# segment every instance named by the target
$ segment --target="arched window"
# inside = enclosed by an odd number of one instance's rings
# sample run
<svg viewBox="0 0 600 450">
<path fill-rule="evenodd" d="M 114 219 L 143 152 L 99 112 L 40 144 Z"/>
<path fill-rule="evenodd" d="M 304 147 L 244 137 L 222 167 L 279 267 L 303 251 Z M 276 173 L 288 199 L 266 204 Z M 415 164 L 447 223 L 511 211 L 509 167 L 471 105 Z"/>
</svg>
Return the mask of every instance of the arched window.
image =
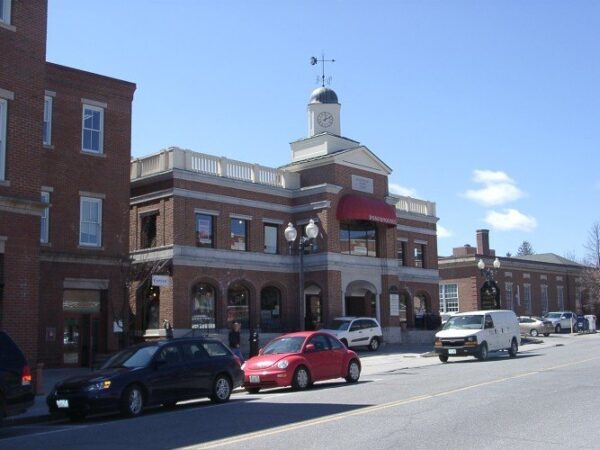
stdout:
<svg viewBox="0 0 600 450">
<path fill-rule="evenodd" d="M 243 328 L 248 328 L 249 322 L 249 290 L 242 285 L 236 284 L 229 288 L 228 292 L 227 315 L 227 322 L 230 324 L 235 321 L 240 322 Z"/>
<path fill-rule="evenodd" d="M 192 290 L 192 311 L 191 324 L 192 328 L 207 329 L 214 329 L 216 322 L 216 295 L 215 288 L 209 284 L 205 283 L 197 283 Z"/>
<path fill-rule="evenodd" d="M 262 331 L 275 332 L 281 332 L 281 292 L 276 287 L 270 286 L 263 289 L 261 290 L 261 296 L 260 327 Z"/>
</svg>

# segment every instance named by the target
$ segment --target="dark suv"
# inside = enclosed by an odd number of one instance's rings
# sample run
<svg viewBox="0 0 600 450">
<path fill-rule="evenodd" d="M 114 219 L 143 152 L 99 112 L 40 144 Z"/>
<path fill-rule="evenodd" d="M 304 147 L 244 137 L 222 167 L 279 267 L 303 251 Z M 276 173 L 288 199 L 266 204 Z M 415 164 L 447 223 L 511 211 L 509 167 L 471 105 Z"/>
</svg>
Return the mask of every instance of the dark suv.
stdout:
<svg viewBox="0 0 600 450">
<path fill-rule="evenodd" d="M 34 402 L 34 396 L 31 372 L 23 353 L 10 337 L 4 332 L 0 330 L 0 419 L 25 412 Z"/>
</svg>

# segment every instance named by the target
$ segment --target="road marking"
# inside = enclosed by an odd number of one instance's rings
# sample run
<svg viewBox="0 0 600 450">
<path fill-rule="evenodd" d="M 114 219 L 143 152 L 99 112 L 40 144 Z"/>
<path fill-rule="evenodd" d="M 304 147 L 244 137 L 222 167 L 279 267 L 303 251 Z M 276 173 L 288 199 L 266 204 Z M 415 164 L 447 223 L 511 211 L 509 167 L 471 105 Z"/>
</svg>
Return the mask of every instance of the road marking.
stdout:
<svg viewBox="0 0 600 450">
<path fill-rule="evenodd" d="M 291 425 L 284 425 L 265 431 L 258 431 L 241 436 L 216 440 L 202 444 L 179 448 L 182 450 L 201 449 L 209 449 L 238 444 L 261 438 L 269 437 L 278 434 L 332 422 L 356 416 L 363 415 L 434 398 L 446 396 L 482 387 L 531 376 L 557 369 L 568 367 L 600 359 L 599 356 L 540 369 L 511 376 L 480 383 L 433 394 L 417 396 L 406 399 L 366 407 L 355 411 L 339 413 L 321 418 L 308 420 Z"/>
</svg>

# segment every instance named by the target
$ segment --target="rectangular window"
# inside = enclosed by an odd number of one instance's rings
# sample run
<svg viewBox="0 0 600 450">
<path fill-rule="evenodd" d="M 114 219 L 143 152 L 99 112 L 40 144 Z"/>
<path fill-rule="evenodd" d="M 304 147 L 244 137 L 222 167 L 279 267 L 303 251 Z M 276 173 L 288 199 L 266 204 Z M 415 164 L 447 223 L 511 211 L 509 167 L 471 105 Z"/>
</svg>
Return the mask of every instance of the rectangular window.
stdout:
<svg viewBox="0 0 600 450">
<path fill-rule="evenodd" d="M 348 254 L 356 256 L 360 256 L 377 257 L 377 230 L 375 225 L 370 223 L 362 224 L 363 223 L 355 224 L 350 223 L 346 224 L 340 224 L 340 238 L 341 252 L 344 254 Z"/>
<path fill-rule="evenodd" d="M 243 251 L 247 251 L 247 220 L 232 218 L 231 220 L 230 247 L 232 250 Z"/>
<path fill-rule="evenodd" d="M 549 310 L 548 299 L 548 286 L 546 285 L 541 285 L 541 302 L 542 314 L 546 314 Z"/>
<path fill-rule="evenodd" d="M 141 216 L 141 248 L 152 248 L 157 246 L 157 223 L 158 213 L 153 213 Z"/>
<path fill-rule="evenodd" d="M 524 284 L 523 287 L 523 307 L 526 313 L 531 314 L 531 285 L 529 284 Z"/>
<path fill-rule="evenodd" d="M 43 145 L 51 145 L 52 118 L 52 114 L 53 100 L 51 96 L 45 96 L 44 105 L 43 131 Z"/>
<path fill-rule="evenodd" d="M 99 107 L 83 104 L 82 131 L 82 151 L 101 154 L 103 153 L 103 145 L 104 109 Z"/>
<path fill-rule="evenodd" d="M 80 234 L 79 243 L 81 246 L 96 247 L 101 247 L 102 217 L 102 199 L 86 197 L 81 197 L 80 202 Z"/>
<path fill-rule="evenodd" d="M 40 243 L 49 243 L 49 222 L 50 200 L 50 192 L 42 191 L 41 194 L 41 202 L 47 205 L 44 209 L 41 218 Z"/>
<path fill-rule="evenodd" d="M 214 216 L 206 214 L 196 214 L 196 246 L 198 247 L 215 248 L 214 227 L 215 221 Z"/>
<path fill-rule="evenodd" d="M 506 282 L 505 285 L 505 303 L 504 307 L 509 310 L 513 310 L 513 283 L 511 282 Z"/>
<path fill-rule="evenodd" d="M 557 286 L 557 306 L 559 311 L 563 311 L 564 309 L 564 286 Z"/>
<path fill-rule="evenodd" d="M 0 22 L 7 24 L 10 24 L 11 16 L 11 0 L 0 0 Z"/>
<path fill-rule="evenodd" d="M 6 149 L 7 111 L 7 101 L 3 99 L 0 99 L 0 180 L 5 180 L 5 171 Z"/>
<path fill-rule="evenodd" d="M 425 268 L 425 245 L 423 244 L 415 244 L 414 253 L 414 263 L 415 267 L 424 268 Z"/>
<path fill-rule="evenodd" d="M 264 224 L 264 252 L 271 254 L 278 254 L 278 225 L 274 224 Z"/>
<path fill-rule="evenodd" d="M 457 284 L 440 284 L 439 288 L 440 306 L 440 313 L 459 312 L 459 300 L 458 293 Z"/>
<path fill-rule="evenodd" d="M 397 255 L 398 263 L 401 267 L 406 265 L 406 259 L 405 261 L 406 255 L 406 242 L 404 241 L 398 241 L 397 251 Z"/>
</svg>

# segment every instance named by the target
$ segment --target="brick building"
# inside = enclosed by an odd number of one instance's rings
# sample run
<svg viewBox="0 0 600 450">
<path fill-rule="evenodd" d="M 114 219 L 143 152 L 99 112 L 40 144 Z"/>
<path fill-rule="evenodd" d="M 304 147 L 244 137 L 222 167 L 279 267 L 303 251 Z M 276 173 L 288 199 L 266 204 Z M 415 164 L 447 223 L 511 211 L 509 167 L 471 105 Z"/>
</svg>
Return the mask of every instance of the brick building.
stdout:
<svg viewBox="0 0 600 450">
<path fill-rule="evenodd" d="M 514 257 L 497 257 L 494 250 L 489 248 L 489 230 L 478 230 L 476 234 L 477 247 L 468 245 L 454 248 L 452 257 L 443 257 L 439 259 L 440 286 L 440 312 L 450 312 L 486 309 L 486 305 L 492 306 L 497 297 L 500 308 L 513 310 L 519 315 L 541 315 L 546 312 L 568 310 L 579 312 L 583 310 L 585 291 L 581 285 L 581 278 L 584 267 L 575 262 L 551 253 Z M 480 259 L 485 263 L 486 267 L 493 270 L 493 279 L 489 281 L 477 266 Z M 492 269 L 496 256 L 500 264 L 499 269 Z"/>
<path fill-rule="evenodd" d="M 279 168 L 271 168 L 176 148 L 170 148 L 133 161 L 131 169 L 131 256 L 136 279 L 130 293 L 136 331 L 147 337 L 160 335 L 165 319 L 172 325 L 176 336 L 198 327 L 222 333 L 233 319 L 241 321 L 245 330 L 258 328 L 264 333 L 317 328 L 330 319 L 343 314 L 373 316 L 381 320 L 387 340 L 400 341 L 400 327 L 421 325 L 427 312 L 438 312 L 437 249 L 435 203 L 391 195 L 388 189 L 388 179 L 391 169 L 363 144 L 341 136 L 339 103 L 335 91 L 321 87 L 312 93 L 308 107 L 309 136 L 291 144 L 292 163 Z M 303 292 L 299 293 L 300 257 L 297 238 L 291 252 L 283 233 L 290 222 L 301 236 L 312 218 L 318 229 L 318 236 L 303 250 L 304 276 Z"/>
<path fill-rule="evenodd" d="M 118 347 L 117 337 L 113 331 L 113 318 L 119 317 L 126 302 L 125 282 L 127 277 L 129 214 L 129 173 L 132 99 L 135 88 L 134 84 L 46 62 L 47 0 L 4 0 L 0 18 L 0 169 L 0 327 L 10 333 L 24 350 L 29 360 L 45 362 L 48 366 L 89 364 L 96 353 L 108 352 Z"/>
</svg>

